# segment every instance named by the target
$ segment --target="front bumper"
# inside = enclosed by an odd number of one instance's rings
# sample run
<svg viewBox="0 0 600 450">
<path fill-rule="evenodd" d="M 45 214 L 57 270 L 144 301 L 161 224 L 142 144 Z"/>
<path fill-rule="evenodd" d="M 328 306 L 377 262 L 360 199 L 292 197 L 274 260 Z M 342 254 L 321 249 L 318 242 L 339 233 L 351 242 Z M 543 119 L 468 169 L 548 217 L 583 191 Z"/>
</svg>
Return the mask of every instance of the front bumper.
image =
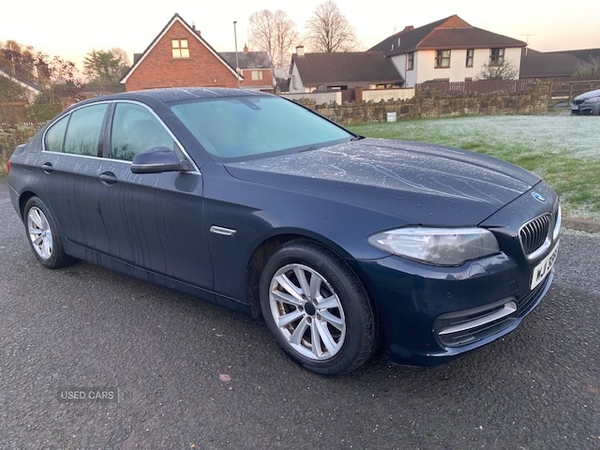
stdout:
<svg viewBox="0 0 600 450">
<path fill-rule="evenodd" d="M 374 281 L 369 290 L 375 301 L 385 335 L 388 357 L 391 362 L 409 365 L 430 366 L 442 363 L 482 346 L 503 336 L 516 328 L 525 316 L 537 306 L 548 290 L 553 280 L 553 271 L 533 290 L 529 291 L 530 271 L 523 277 L 523 270 L 504 255 L 498 255 L 481 261 L 471 263 L 461 269 L 445 274 L 435 268 L 414 268 L 413 273 L 408 273 L 405 261 L 393 257 L 361 265 L 361 270 Z"/>
<path fill-rule="evenodd" d="M 598 103 L 593 103 L 589 104 L 585 103 L 579 104 L 580 105 L 571 104 L 571 114 L 576 115 L 600 115 L 600 102 L 596 102 Z"/>
<path fill-rule="evenodd" d="M 355 270 L 363 280 L 379 314 L 386 341 L 388 358 L 392 362 L 409 365 L 430 366 L 442 363 L 494 341 L 515 329 L 521 322 L 540 302 L 551 286 L 554 270 L 550 269 L 558 251 L 559 231 L 555 234 L 552 226 L 550 245 L 527 257 L 518 234 L 528 220 L 543 215 L 552 215 L 556 220 L 559 200 L 550 188 L 542 182 L 531 192 L 524 195 L 488 219 L 481 225 L 493 231 L 500 243 L 501 253 L 482 259 L 468 262 L 459 267 L 435 267 L 393 256 L 377 260 L 355 262 Z M 541 272 L 544 277 L 536 277 Z"/>
</svg>

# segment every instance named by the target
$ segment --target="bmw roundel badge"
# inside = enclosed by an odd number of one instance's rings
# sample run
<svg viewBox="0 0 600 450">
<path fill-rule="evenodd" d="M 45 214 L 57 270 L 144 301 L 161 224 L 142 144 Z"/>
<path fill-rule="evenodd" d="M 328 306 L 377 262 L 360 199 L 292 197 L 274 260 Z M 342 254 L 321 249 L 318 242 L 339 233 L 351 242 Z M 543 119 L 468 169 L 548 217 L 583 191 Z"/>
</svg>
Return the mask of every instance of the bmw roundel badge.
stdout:
<svg viewBox="0 0 600 450">
<path fill-rule="evenodd" d="M 542 203 L 546 203 L 546 201 L 545 197 L 540 194 L 536 192 L 532 192 L 531 194 L 533 198 Z"/>
</svg>

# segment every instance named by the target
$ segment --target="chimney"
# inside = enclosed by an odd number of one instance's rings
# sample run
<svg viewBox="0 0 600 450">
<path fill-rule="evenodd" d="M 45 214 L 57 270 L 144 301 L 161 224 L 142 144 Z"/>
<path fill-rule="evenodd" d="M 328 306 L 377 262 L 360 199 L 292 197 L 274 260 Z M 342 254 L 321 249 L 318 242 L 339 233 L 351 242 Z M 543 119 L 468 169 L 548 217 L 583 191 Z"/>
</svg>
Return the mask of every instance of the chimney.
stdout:
<svg viewBox="0 0 600 450">
<path fill-rule="evenodd" d="M 247 45 L 248 44 L 245 44 L 243 50 L 244 53 L 248 53 L 249 49 Z"/>
<path fill-rule="evenodd" d="M 304 46 L 302 45 L 300 45 L 296 47 L 296 52 L 299 57 L 303 57 L 304 55 Z"/>
</svg>

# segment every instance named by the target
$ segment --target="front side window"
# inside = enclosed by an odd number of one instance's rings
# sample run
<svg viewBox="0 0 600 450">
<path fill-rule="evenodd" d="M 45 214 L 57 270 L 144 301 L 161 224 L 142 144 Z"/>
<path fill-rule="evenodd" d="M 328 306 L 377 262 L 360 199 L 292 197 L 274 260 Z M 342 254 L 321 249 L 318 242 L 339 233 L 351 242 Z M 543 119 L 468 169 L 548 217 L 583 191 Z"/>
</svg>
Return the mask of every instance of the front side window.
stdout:
<svg viewBox="0 0 600 450">
<path fill-rule="evenodd" d="M 466 67 L 473 67 L 474 59 L 474 49 L 467 49 L 466 52 Z"/>
<path fill-rule="evenodd" d="M 88 156 L 99 156 L 101 135 L 102 127 L 108 104 L 100 104 L 80 108 L 71 113 L 69 122 L 66 131 L 63 147 L 63 151 L 66 153 Z"/>
<path fill-rule="evenodd" d="M 186 39 L 171 39 L 172 49 L 172 57 L 176 59 L 189 58 L 190 54 L 188 40 Z"/>
<path fill-rule="evenodd" d="M 495 66 L 502 65 L 504 61 L 504 57 L 505 49 L 503 48 L 493 48 L 491 49 L 490 50 L 490 65 Z"/>
<path fill-rule="evenodd" d="M 450 55 L 451 51 L 449 50 L 437 50 L 436 53 L 435 64 L 435 68 L 449 68 L 450 66 Z"/>
<path fill-rule="evenodd" d="M 407 56 L 407 70 L 413 70 L 414 68 L 414 52 L 410 52 Z"/>
<path fill-rule="evenodd" d="M 110 150 L 110 158 L 131 161 L 136 154 L 157 147 L 165 147 L 175 151 L 175 143 L 172 137 L 160 121 L 147 109 L 139 105 L 131 103 L 120 103 L 116 105 L 112 126 Z"/>
</svg>

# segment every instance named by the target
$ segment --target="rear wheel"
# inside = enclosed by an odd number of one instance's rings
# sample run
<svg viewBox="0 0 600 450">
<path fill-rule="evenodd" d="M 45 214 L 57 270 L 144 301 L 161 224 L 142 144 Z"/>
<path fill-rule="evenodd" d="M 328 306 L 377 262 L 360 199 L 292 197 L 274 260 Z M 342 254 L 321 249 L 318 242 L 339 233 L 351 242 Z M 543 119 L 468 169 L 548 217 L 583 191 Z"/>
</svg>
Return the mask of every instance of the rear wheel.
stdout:
<svg viewBox="0 0 600 450">
<path fill-rule="evenodd" d="M 47 268 L 55 269 L 67 266 L 76 262 L 76 259 L 66 255 L 59 237 L 56 224 L 46 205 L 37 197 L 33 197 L 25 204 L 24 215 L 24 222 L 28 240 L 37 259 Z"/>
<path fill-rule="evenodd" d="M 284 245 L 272 255 L 263 271 L 260 284 L 262 313 L 269 328 L 284 351 L 295 361 L 307 369 L 316 373 L 333 375 L 347 373 L 357 368 L 372 356 L 378 341 L 378 324 L 369 299 L 361 283 L 344 261 L 332 252 L 316 243 L 306 240 L 296 240 Z"/>
</svg>

